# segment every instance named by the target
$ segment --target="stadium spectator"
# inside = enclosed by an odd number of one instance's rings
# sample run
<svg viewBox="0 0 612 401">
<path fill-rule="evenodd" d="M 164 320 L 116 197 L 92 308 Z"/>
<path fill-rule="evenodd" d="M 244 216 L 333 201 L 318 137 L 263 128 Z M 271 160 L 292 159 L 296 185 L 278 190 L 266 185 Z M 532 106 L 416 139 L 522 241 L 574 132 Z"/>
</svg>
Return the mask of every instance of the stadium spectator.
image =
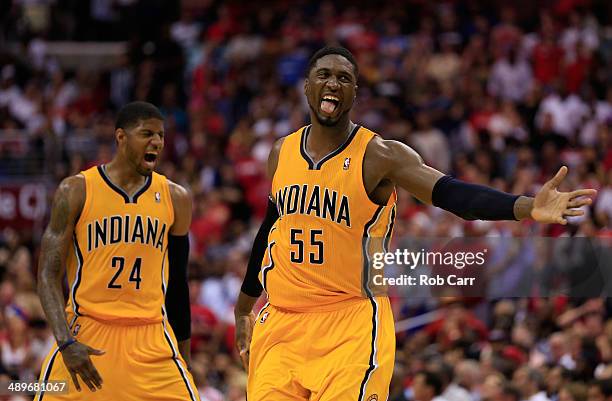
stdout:
<svg viewBox="0 0 612 401">
<path fill-rule="evenodd" d="M 441 401 L 446 400 L 442 397 L 441 397 L 443 385 L 441 377 L 436 373 L 429 371 L 422 371 L 415 375 L 412 387 L 413 397 L 414 401 Z"/>
</svg>

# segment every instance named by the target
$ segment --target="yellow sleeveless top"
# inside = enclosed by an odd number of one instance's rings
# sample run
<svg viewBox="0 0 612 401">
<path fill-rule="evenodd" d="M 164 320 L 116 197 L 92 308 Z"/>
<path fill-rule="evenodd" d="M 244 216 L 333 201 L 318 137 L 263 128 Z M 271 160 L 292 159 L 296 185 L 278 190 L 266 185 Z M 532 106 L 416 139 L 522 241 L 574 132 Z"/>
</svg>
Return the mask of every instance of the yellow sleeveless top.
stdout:
<svg viewBox="0 0 612 401">
<path fill-rule="evenodd" d="M 174 221 L 174 212 L 167 179 L 162 175 L 154 173 L 147 178 L 143 187 L 130 197 L 110 181 L 101 165 L 82 172 L 86 185 L 86 200 L 74 230 L 74 246 L 68 258 L 67 273 L 69 288 L 69 299 L 66 310 L 70 316 L 89 316 L 98 320 L 126 324 L 140 324 L 161 322 L 165 290 L 168 278 L 168 267 L 167 248 L 169 231 Z"/>
<path fill-rule="evenodd" d="M 363 183 L 362 165 L 367 145 L 376 134 L 368 129 L 357 126 L 342 145 L 315 164 L 306 150 L 306 141 L 310 131 L 310 125 L 286 137 L 281 147 L 277 168 L 272 183 L 272 197 L 276 204 L 280 217 L 270 230 L 267 250 L 261 265 L 260 280 L 272 305 L 289 310 L 302 312 L 335 310 L 358 300 L 374 295 L 368 285 L 368 264 L 371 253 L 387 246 L 393 229 L 396 195 L 394 191 L 386 206 L 379 206 L 370 200 Z M 377 246 L 373 246 L 372 239 L 376 239 Z"/>
</svg>

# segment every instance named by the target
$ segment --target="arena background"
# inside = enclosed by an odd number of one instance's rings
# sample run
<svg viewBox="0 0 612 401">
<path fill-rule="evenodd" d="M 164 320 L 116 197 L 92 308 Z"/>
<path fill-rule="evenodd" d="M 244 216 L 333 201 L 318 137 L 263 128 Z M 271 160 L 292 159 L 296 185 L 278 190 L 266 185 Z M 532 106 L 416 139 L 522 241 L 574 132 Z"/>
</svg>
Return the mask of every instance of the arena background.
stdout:
<svg viewBox="0 0 612 401">
<path fill-rule="evenodd" d="M 604 0 L 516 1 L 346 1 L 330 2 L 284 1 L 264 2 L 196 0 L 7 0 L 0 3 L 0 357 L 0 377 L 34 379 L 53 340 L 34 289 L 41 232 L 48 219 L 50 199 L 59 180 L 95 164 L 107 162 L 112 155 L 115 110 L 131 100 L 147 100 L 159 106 L 166 118 L 166 148 L 158 170 L 194 193 L 194 216 L 191 232 L 190 284 L 193 322 L 193 373 L 204 401 L 244 400 L 246 378 L 233 349 L 233 309 L 254 237 L 266 204 L 269 185 L 263 169 L 273 140 L 306 124 L 308 115 L 301 85 L 309 55 L 325 44 L 341 44 L 354 51 L 361 70 L 354 120 L 387 137 L 413 145 L 430 165 L 468 181 L 490 185 L 506 191 L 532 195 L 563 163 L 571 169 L 564 188 L 597 188 L 600 194 L 586 216 L 565 226 L 510 222 L 494 223 L 467 222 L 418 202 L 405 193 L 400 193 L 394 237 L 420 236 L 585 237 L 604 241 L 612 232 L 612 3 Z M 443 379 L 445 401 L 597 401 L 597 388 L 611 396 L 612 362 L 612 323 L 608 298 L 536 297 L 502 299 L 449 299 L 393 297 L 398 333 L 397 362 L 389 400 L 413 400 L 412 381 L 415 372 L 427 366 Z M 503 263 L 529 270 L 537 263 L 518 247 L 507 247 Z M 593 262 L 586 257 L 569 258 L 567 269 L 579 271 Z M 591 384 L 594 378 L 605 380 L 597 386 Z M 578 246 L 571 255 L 583 255 Z"/>
</svg>

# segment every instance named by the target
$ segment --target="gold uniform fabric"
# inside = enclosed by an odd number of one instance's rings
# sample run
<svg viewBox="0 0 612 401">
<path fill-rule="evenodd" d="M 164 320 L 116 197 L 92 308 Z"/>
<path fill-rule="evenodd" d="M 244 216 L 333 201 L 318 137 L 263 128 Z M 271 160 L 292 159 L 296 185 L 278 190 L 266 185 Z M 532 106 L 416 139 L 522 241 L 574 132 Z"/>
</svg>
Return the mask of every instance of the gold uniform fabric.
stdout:
<svg viewBox="0 0 612 401">
<path fill-rule="evenodd" d="M 158 323 L 131 325 L 106 324 L 85 316 L 75 318 L 71 326 L 77 340 L 94 348 L 105 351 L 104 355 L 91 357 L 93 363 L 103 380 L 102 389 L 93 392 L 79 379 L 81 392 L 77 391 L 58 349 L 54 347 L 43 363 L 40 377 L 40 381 L 64 381 L 68 383 L 69 392 L 65 394 L 39 393 L 35 396 L 34 401 L 196 401 L 200 400 L 197 388 L 178 349 L 176 339 L 169 324 L 163 321 Z"/>
<path fill-rule="evenodd" d="M 370 200 L 364 186 L 362 166 L 367 144 L 377 134 L 357 125 L 343 145 L 316 163 L 309 156 L 305 145 L 310 129 L 309 125 L 285 138 L 280 151 L 277 169 L 272 181 L 272 196 L 277 206 L 280 217 L 270 230 L 267 249 L 262 264 L 260 279 L 268 297 L 269 305 L 261 311 L 256 324 L 251 345 L 248 390 L 248 401 L 303 400 L 386 400 L 393 367 L 395 345 L 393 318 L 388 298 L 375 293 L 369 284 L 371 254 L 386 248 L 393 229 L 396 195 L 394 191 L 386 206 L 379 206 Z"/>
<path fill-rule="evenodd" d="M 174 212 L 167 179 L 162 175 L 153 173 L 139 190 L 130 196 L 114 185 L 107 175 L 102 165 L 82 172 L 86 185 L 86 199 L 74 231 L 73 248 L 69 255 L 66 269 L 69 291 L 66 312 L 76 338 L 89 346 L 106 351 L 105 355 L 92 358 L 104 381 L 103 390 L 92 393 L 82 384 L 83 391 L 78 393 L 72 384 L 68 395 L 39 394 L 35 400 L 199 400 L 196 388 L 177 347 L 177 342 L 165 317 L 164 302 L 169 273 L 167 251 L 169 231 L 174 221 Z M 41 380 L 71 380 L 59 353 L 54 346 L 42 367 Z M 161 382 L 167 384 L 170 390 L 159 392 Z"/>
</svg>

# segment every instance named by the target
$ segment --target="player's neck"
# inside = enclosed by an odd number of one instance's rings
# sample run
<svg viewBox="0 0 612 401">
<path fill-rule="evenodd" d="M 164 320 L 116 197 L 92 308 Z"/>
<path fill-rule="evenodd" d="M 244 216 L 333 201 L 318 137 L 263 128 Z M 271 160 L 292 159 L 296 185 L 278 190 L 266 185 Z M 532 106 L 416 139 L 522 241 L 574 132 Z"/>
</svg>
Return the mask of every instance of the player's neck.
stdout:
<svg viewBox="0 0 612 401">
<path fill-rule="evenodd" d="M 317 157 L 333 151 L 343 144 L 355 126 L 355 124 L 348 118 L 340 120 L 335 126 L 325 126 L 318 123 L 313 123 L 306 146 L 311 155 Z"/>
<path fill-rule="evenodd" d="M 116 156 L 110 163 L 105 164 L 104 168 L 107 175 L 114 184 L 119 186 L 127 192 L 135 186 L 141 185 L 146 179 L 143 175 L 137 172 L 128 162 L 121 160 Z"/>
</svg>

